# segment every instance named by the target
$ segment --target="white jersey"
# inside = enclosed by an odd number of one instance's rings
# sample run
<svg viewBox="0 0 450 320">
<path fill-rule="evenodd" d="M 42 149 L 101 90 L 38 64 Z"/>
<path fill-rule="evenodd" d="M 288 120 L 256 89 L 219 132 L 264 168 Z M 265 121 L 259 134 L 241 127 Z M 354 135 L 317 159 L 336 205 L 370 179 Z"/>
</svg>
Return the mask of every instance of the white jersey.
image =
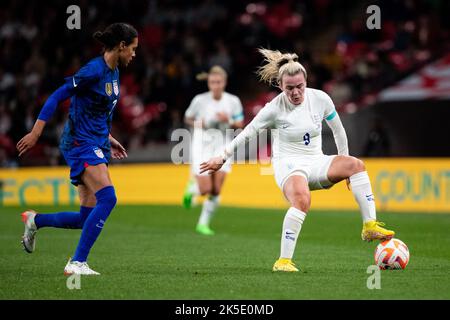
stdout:
<svg viewBox="0 0 450 320">
<path fill-rule="evenodd" d="M 196 121 L 203 121 L 205 125 L 205 128 L 201 128 L 195 127 L 193 135 L 193 145 L 202 144 L 211 144 L 223 146 L 225 142 L 225 130 L 230 128 L 232 122 L 238 122 L 244 120 L 243 109 L 240 99 L 236 96 L 226 92 L 223 93 L 220 100 L 215 100 L 213 97 L 211 92 L 205 92 L 194 97 L 185 113 L 185 117 L 192 118 Z M 220 112 L 227 114 L 231 122 L 229 123 L 220 122 L 216 114 Z M 219 129 L 217 130 L 209 130 L 211 129 Z M 219 130 L 221 134 L 218 134 Z"/>
<path fill-rule="evenodd" d="M 330 97 L 324 91 L 308 88 L 306 88 L 303 102 L 299 105 L 292 105 L 283 91 L 270 102 L 265 105 L 248 125 L 240 135 L 239 135 L 226 147 L 225 152 L 227 156 L 231 155 L 237 146 L 254 136 L 260 129 L 269 128 L 278 129 L 273 131 L 273 139 L 272 156 L 274 161 L 287 157 L 297 157 L 305 155 L 323 155 L 322 148 L 322 138 L 321 136 L 323 120 L 327 120 L 335 135 L 336 143 L 338 147 L 338 153 L 348 155 L 348 149 L 346 135 L 335 109 L 335 107 Z"/>
<path fill-rule="evenodd" d="M 205 92 L 194 97 L 190 105 L 185 113 L 185 117 L 192 118 L 196 121 L 201 121 L 205 124 L 205 128 L 194 127 L 191 148 L 191 160 L 193 174 L 199 175 L 200 163 L 206 161 L 223 150 L 227 141 L 226 138 L 226 129 L 230 128 L 232 123 L 243 121 L 244 117 L 243 112 L 243 108 L 240 100 L 237 96 L 224 92 L 220 100 L 215 100 L 210 92 Z M 230 120 L 229 123 L 220 122 L 217 116 L 219 112 L 225 113 Z M 223 167 L 221 171 L 230 172 L 231 168 L 231 161 L 227 161 Z"/>
</svg>

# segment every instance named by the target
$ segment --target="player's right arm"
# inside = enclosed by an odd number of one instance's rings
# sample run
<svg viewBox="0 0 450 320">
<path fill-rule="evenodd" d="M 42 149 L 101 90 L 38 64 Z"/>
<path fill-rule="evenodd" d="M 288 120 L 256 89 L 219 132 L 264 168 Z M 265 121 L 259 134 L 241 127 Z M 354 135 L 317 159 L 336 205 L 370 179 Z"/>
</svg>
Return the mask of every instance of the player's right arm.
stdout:
<svg viewBox="0 0 450 320">
<path fill-rule="evenodd" d="M 206 162 L 203 162 L 200 166 L 200 174 L 207 171 L 210 173 L 212 173 L 220 169 L 227 159 L 232 156 L 235 150 L 246 141 L 248 141 L 257 135 L 258 131 L 265 128 L 272 126 L 275 120 L 277 112 L 273 103 L 268 103 L 265 107 L 261 109 L 251 122 L 245 127 L 243 131 L 230 142 L 225 148 L 222 155 L 217 156 L 210 159 Z"/>
<path fill-rule="evenodd" d="M 204 123 L 203 122 L 200 118 L 200 108 L 201 106 L 199 94 L 192 99 L 192 100 L 189 106 L 185 112 L 184 119 L 185 124 L 189 126 L 190 127 L 200 127 L 200 128 L 204 127 Z"/>
<path fill-rule="evenodd" d="M 43 131 L 47 121 L 50 119 L 59 103 L 65 100 L 73 95 L 73 91 L 67 83 L 66 83 L 55 91 L 47 100 L 42 109 L 35 123 L 31 132 L 26 135 L 18 142 L 16 147 L 19 152 L 19 157 L 33 147 L 37 142 Z"/>
<path fill-rule="evenodd" d="M 16 147 L 19 152 L 19 157 L 33 147 L 37 142 L 42 133 L 47 122 L 52 116 L 58 105 L 63 101 L 74 95 L 76 91 L 82 89 L 99 79 L 99 70 L 94 63 L 88 63 L 77 72 L 74 76 L 66 78 L 66 82 L 49 96 L 41 110 L 37 120 L 36 121 L 31 132 L 26 135 L 17 143 Z"/>
</svg>

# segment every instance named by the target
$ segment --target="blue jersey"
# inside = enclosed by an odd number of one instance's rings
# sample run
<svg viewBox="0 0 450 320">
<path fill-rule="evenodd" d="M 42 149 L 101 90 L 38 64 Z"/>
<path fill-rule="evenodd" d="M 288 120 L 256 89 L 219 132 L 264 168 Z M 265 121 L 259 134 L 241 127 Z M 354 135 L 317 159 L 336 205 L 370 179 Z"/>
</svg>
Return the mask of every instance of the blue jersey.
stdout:
<svg viewBox="0 0 450 320">
<path fill-rule="evenodd" d="M 109 135 L 111 127 L 113 112 L 119 98 L 119 72 L 118 68 L 110 69 L 102 56 L 91 60 L 77 72 L 74 76 L 66 78 L 65 87 L 71 92 L 72 96 L 68 119 L 65 125 L 61 140 L 60 146 L 61 150 L 69 150 L 74 147 L 87 144 L 97 146 L 103 149 L 110 150 Z"/>
</svg>

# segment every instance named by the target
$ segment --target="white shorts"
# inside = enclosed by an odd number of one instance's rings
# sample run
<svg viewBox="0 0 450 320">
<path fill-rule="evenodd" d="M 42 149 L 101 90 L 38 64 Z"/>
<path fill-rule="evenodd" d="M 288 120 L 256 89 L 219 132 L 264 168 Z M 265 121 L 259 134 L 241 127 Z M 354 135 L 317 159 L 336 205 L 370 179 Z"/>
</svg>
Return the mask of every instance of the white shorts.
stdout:
<svg viewBox="0 0 450 320">
<path fill-rule="evenodd" d="M 224 146 L 220 145 L 208 144 L 200 145 L 193 145 L 191 152 L 191 171 L 193 175 L 199 175 L 204 176 L 208 175 L 208 171 L 201 174 L 199 173 L 200 169 L 200 165 L 201 163 L 209 160 L 210 158 L 219 156 L 223 152 Z M 219 171 L 225 172 L 227 173 L 231 172 L 231 164 L 232 160 L 230 157 L 224 164 Z"/>
<path fill-rule="evenodd" d="M 273 160 L 273 166 L 275 179 L 277 184 L 283 193 L 285 183 L 290 176 L 299 175 L 305 177 L 308 182 L 309 189 L 312 190 L 328 189 L 334 184 L 328 180 L 327 174 L 332 161 L 336 155 L 315 155 L 313 156 L 289 157 L 277 160 Z"/>
</svg>

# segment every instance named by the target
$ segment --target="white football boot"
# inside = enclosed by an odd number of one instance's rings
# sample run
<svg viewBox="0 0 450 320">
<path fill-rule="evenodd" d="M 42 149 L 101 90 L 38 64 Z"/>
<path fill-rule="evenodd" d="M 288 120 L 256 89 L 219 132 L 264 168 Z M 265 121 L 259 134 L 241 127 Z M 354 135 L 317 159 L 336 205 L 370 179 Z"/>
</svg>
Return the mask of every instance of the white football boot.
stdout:
<svg viewBox="0 0 450 320">
<path fill-rule="evenodd" d="M 88 266 L 87 262 L 71 261 L 70 257 L 69 260 L 64 269 L 64 275 L 69 276 L 74 274 L 81 275 L 99 275 L 101 274 L 93 270 Z"/>
<path fill-rule="evenodd" d="M 37 228 L 35 224 L 34 219 L 36 215 L 36 212 L 32 210 L 27 210 L 21 214 L 25 227 L 24 235 L 22 237 L 22 241 L 21 241 L 25 251 L 29 253 L 32 253 L 35 249 L 35 237 L 37 230 Z"/>
</svg>

